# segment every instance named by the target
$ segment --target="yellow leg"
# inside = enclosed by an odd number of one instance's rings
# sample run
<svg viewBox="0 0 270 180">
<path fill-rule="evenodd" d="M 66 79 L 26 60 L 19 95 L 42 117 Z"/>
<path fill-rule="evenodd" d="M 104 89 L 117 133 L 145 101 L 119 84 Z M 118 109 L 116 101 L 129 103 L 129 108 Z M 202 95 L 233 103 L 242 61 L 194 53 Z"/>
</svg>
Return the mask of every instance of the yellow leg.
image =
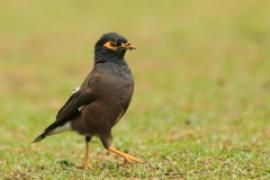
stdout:
<svg viewBox="0 0 270 180">
<path fill-rule="evenodd" d="M 85 156 L 82 166 L 78 166 L 79 169 L 84 169 L 85 170 L 89 169 L 90 160 L 89 153 L 89 142 L 86 141 L 85 148 Z"/>
<path fill-rule="evenodd" d="M 89 142 L 86 142 L 85 149 L 85 158 L 83 166 L 83 167 L 86 171 L 89 167 L 90 160 L 89 153 Z"/>
<path fill-rule="evenodd" d="M 108 151 L 113 153 L 121 157 L 122 157 L 128 162 L 132 163 L 133 162 L 141 163 L 145 162 L 141 160 L 129 155 L 125 153 L 120 151 L 113 147 L 109 147 L 108 150 Z"/>
</svg>

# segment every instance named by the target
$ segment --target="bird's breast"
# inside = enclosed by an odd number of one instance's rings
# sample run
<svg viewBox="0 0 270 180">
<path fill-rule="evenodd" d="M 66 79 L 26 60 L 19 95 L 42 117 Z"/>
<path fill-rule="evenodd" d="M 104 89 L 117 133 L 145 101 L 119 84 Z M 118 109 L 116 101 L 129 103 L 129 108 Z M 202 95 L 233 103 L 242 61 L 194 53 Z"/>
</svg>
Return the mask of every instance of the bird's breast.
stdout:
<svg viewBox="0 0 270 180">
<path fill-rule="evenodd" d="M 101 97 L 102 101 L 103 104 L 109 108 L 114 109 L 114 113 L 115 111 L 117 115 L 118 116 L 124 112 L 125 112 L 128 107 L 132 97 L 134 89 L 134 83 L 133 79 L 132 74 L 128 66 L 113 66 L 104 71 L 102 77 L 99 82 L 101 83 L 99 87 L 101 88 L 100 90 L 103 97 Z"/>
<path fill-rule="evenodd" d="M 124 103 L 124 104 L 131 99 L 132 95 L 133 95 L 134 85 L 133 81 L 117 77 L 110 77 L 100 83 L 103 85 L 99 86 L 103 89 L 101 91 L 104 93 L 100 93 L 104 96 L 101 98 L 106 100 L 106 101 L 116 105 L 118 104 L 120 105 Z"/>
<path fill-rule="evenodd" d="M 95 66 L 93 73 L 92 71 L 91 79 L 87 79 L 83 85 L 85 89 L 90 86 L 95 94 L 95 101 L 87 106 L 82 110 L 82 118 L 86 128 L 90 132 L 98 134 L 111 129 L 121 118 L 125 113 L 129 105 L 132 98 L 134 88 L 134 84 L 133 79 L 131 72 L 127 66 L 120 66 L 112 65 L 104 63 L 99 65 Z"/>
</svg>

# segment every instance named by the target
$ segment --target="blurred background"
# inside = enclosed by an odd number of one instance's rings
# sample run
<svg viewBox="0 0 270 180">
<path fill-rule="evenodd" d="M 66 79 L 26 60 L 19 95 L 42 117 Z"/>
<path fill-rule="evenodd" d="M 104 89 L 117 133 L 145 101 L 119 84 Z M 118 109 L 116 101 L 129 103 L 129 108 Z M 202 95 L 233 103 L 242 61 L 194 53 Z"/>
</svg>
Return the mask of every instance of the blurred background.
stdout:
<svg viewBox="0 0 270 180">
<path fill-rule="evenodd" d="M 61 172 L 61 177 L 91 177 L 117 177 L 156 177 L 162 175 L 170 177 L 195 177 L 232 176 L 263 177 L 269 175 L 269 149 L 270 127 L 268 121 L 270 113 L 269 96 L 270 82 L 270 53 L 270 1 L 264 0 L 214 1 L 210 0 L 200 1 L 175 0 L 161 1 L 126 1 L 122 0 L 110 1 L 81 1 L 64 0 L 32 1 L 0 0 L 0 7 L 0 159 L 0 173 L 8 177 L 48 177 Z M 53 121 L 56 113 L 68 97 L 74 87 L 79 86 L 93 65 L 93 51 L 94 45 L 101 35 L 113 31 L 120 33 L 137 46 L 138 50 L 127 53 L 126 58 L 133 72 L 135 80 L 135 93 L 129 111 L 122 120 L 114 129 L 114 144 L 121 149 L 127 150 L 152 162 L 157 169 L 148 166 L 123 168 L 120 174 L 116 169 L 113 162 L 98 158 L 93 161 L 97 170 L 92 174 L 83 174 L 70 166 L 63 172 L 63 166 L 57 161 L 80 162 L 84 146 L 82 137 L 68 133 L 49 138 L 37 145 L 30 145 L 31 139 Z M 104 151 L 98 140 L 93 141 L 93 157 Z"/>
</svg>

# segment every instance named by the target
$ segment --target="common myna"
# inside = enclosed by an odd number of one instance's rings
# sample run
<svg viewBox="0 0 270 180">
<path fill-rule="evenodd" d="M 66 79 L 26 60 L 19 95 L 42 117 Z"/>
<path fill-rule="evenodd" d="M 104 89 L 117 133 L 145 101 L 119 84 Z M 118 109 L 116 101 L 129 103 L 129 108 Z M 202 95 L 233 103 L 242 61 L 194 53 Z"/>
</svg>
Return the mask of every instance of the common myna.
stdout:
<svg viewBox="0 0 270 180">
<path fill-rule="evenodd" d="M 65 104 L 59 111 L 56 117 L 56 121 L 47 127 L 39 136 L 35 138 L 33 142 L 38 142 L 48 136 L 68 131 L 73 131 L 77 132 L 85 137 L 86 146 L 85 147 L 85 160 L 81 168 L 88 169 L 89 165 L 89 143 L 92 137 L 95 136 L 99 137 L 104 147 L 109 151 L 123 158 L 128 162 L 143 162 L 143 161 L 118 150 L 110 145 L 112 137 L 111 130 L 114 125 L 120 120 L 125 113 L 130 103 L 134 89 L 134 83 L 131 71 L 124 58 L 126 50 L 130 50 L 135 49 L 135 46 L 128 42 L 126 38 L 116 33 L 106 33 L 96 42 L 95 49 L 94 66 L 92 70 L 85 79 L 81 86 L 75 90 Z"/>
</svg>

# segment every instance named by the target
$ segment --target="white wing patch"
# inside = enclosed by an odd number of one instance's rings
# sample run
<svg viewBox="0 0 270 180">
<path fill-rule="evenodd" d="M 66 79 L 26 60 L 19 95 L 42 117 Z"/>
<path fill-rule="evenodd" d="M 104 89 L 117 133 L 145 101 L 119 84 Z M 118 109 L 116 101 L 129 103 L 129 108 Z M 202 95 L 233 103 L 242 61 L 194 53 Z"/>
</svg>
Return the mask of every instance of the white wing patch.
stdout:
<svg viewBox="0 0 270 180">
<path fill-rule="evenodd" d="M 73 89 L 72 94 L 73 94 L 77 93 L 80 89 L 80 87 L 77 87 Z"/>
<path fill-rule="evenodd" d="M 48 134 L 51 135 L 62 133 L 68 131 L 72 130 L 71 129 L 71 124 L 72 123 L 68 122 L 66 123 L 62 126 L 60 126 L 56 128 L 52 131 Z"/>
<path fill-rule="evenodd" d="M 81 112 L 81 110 L 86 106 L 82 106 L 77 109 Z"/>
<path fill-rule="evenodd" d="M 80 87 L 76 87 L 73 91 L 72 94 L 74 94 L 80 90 Z M 81 112 L 81 110 L 86 106 L 82 106 L 78 108 L 79 112 Z"/>
</svg>

